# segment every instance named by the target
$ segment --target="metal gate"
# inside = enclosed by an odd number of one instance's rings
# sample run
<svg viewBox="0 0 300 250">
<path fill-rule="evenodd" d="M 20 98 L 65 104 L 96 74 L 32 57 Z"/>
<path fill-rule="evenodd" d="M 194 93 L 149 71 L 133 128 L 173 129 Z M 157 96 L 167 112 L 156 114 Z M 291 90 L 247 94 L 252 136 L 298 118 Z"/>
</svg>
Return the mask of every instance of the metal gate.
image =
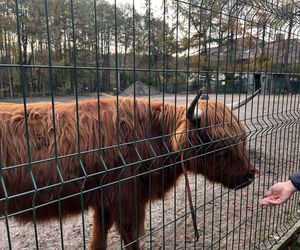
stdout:
<svg viewBox="0 0 300 250">
<path fill-rule="evenodd" d="M 295 194 L 286 204 L 273 208 L 259 207 L 258 202 L 268 188 L 276 182 L 287 180 L 290 174 L 299 169 L 300 11 L 299 1 L 225 0 L 146 0 L 142 1 L 94 0 L 0 0 L 0 249 L 79 249 L 83 248 L 100 249 L 174 249 L 270 249 L 278 246 L 296 230 L 299 216 L 299 194 Z"/>
</svg>

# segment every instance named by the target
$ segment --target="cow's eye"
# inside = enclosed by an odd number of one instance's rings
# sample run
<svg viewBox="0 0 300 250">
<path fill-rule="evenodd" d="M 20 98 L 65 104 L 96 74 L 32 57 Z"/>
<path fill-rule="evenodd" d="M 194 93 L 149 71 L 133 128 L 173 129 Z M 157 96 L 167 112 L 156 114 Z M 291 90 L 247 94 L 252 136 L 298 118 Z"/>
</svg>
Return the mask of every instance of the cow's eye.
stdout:
<svg viewBox="0 0 300 250">
<path fill-rule="evenodd" d="M 205 144 L 209 144 L 213 142 L 213 140 L 209 134 L 208 135 L 207 131 L 204 130 L 202 134 L 201 135 L 202 142 Z"/>
</svg>

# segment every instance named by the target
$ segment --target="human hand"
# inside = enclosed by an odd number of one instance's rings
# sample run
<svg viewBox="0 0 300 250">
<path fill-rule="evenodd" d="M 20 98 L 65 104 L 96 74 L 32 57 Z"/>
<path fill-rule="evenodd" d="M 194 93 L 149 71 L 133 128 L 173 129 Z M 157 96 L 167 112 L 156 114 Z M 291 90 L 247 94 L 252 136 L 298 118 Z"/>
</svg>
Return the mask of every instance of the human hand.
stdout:
<svg viewBox="0 0 300 250">
<path fill-rule="evenodd" d="M 285 182 L 280 182 L 273 185 L 265 194 L 263 198 L 259 201 L 259 205 L 264 206 L 264 205 L 269 206 L 273 206 L 285 203 L 292 195 L 297 190 L 290 180 Z"/>
</svg>

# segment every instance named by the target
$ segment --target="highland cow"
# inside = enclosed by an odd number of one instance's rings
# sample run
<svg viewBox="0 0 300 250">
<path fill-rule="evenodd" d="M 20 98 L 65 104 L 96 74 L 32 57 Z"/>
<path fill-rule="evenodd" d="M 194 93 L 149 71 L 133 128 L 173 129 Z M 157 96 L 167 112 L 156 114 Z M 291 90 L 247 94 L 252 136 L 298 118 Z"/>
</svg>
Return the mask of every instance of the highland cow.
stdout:
<svg viewBox="0 0 300 250">
<path fill-rule="evenodd" d="M 0 103 L 0 217 L 4 214 L 13 215 L 22 222 L 33 220 L 44 221 L 80 213 L 85 209 L 92 208 L 94 212 L 93 219 L 92 239 L 90 245 L 91 249 L 106 249 L 108 231 L 115 222 L 127 249 L 139 249 L 139 243 L 135 240 L 144 233 L 145 206 L 149 200 L 160 199 L 174 184 L 183 171 L 179 164 L 184 164 L 188 171 L 203 174 L 211 181 L 220 183 L 230 188 L 240 188 L 250 184 L 254 176 L 254 168 L 249 160 L 245 139 L 246 131 L 230 108 L 220 101 L 200 100 L 198 94 L 187 110 L 182 106 L 175 106 L 171 104 L 152 103 L 142 100 L 135 100 L 128 98 L 120 98 L 118 105 L 115 99 L 103 98 L 99 103 L 95 100 L 81 101 L 78 106 L 78 117 L 75 103 L 56 103 L 54 118 L 51 103 L 28 104 L 25 118 L 24 105 Z M 258 94 L 254 93 L 247 101 Z"/>
</svg>

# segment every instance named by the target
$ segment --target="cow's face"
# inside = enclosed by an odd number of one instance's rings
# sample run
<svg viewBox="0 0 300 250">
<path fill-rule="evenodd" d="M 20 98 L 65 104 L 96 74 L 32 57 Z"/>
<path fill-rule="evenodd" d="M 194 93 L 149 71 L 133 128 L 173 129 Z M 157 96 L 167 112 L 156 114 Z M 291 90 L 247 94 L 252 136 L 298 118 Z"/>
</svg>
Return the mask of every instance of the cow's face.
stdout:
<svg viewBox="0 0 300 250">
<path fill-rule="evenodd" d="M 223 102 L 217 101 L 200 101 L 198 107 L 201 112 L 201 118 L 196 121 L 190 121 L 189 127 L 196 129 L 190 135 L 190 143 L 198 148 L 189 153 L 195 155 L 195 160 L 188 161 L 188 169 L 204 175 L 210 180 L 214 182 L 218 182 L 230 188 L 242 188 L 252 183 L 254 176 L 254 166 L 250 163 L 249 158 L 246 141 L 246 132 L 244 127 L 238 120 L 236 116 Z"/>
<path fill-rule="evenodd" d="M 236 189 L 245 187 L 253 182 L 255 170 L 253 164 L 250 164 L 246 141 L 246 132 L 244 127 L 238 120 L 234 112 L 221 101 L 199 100 L 196 97 L 187 111 L 187 137 L 181 136 L 177 139 L 185 143 L 182 148 L 192 148 L 184 152 L 186 159 L 189 159 L 186 164 L 189 171 L 204 174 L 210 181 L 221 183 L 227 187 Z M 257 93 L 256 91 L 248 100 L 252 99 Z M 242 101 L 242 104 L 247 103 Z"/>
</svg>

